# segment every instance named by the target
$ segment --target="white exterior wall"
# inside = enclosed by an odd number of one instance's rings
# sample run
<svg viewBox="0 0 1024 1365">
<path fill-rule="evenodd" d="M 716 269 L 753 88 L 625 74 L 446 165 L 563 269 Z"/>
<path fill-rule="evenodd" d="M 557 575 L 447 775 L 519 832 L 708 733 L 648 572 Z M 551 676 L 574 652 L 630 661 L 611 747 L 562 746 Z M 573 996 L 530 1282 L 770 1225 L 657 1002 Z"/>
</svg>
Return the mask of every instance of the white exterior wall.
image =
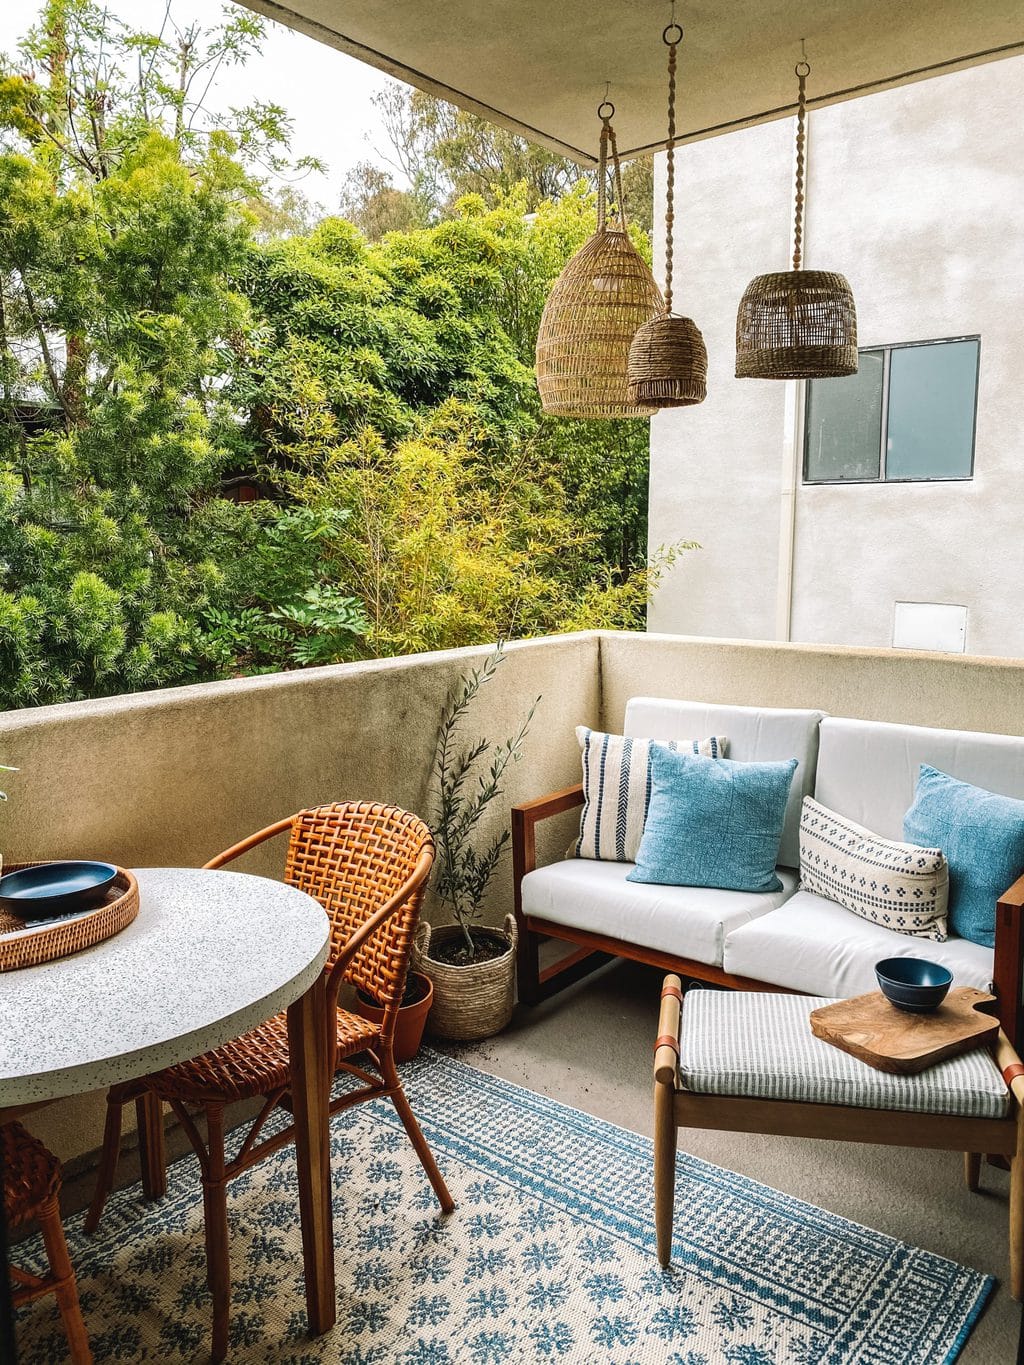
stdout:
<svg viewBox="0 0 1024 1365">
<path fill-rule="evenodd" d="M 1017 57 L 817 111 L 810 118 L 805 265 L 846 273 L 855 293 L 861 347 L 978 334 L 981 340 L 974 478 L 967 482 L 803 486 L 793 418 L 803 385 L 733 378 L 735 311 L 744 288 L 756 273 L 786 268 L 791 217 L 792 119 L 683 148 L 677 156 L 676 308 L 695 318 L 709 349 L 709 397 L 700 407 L 661 413 L 651 423 L 650 545 L 695 538 L 703 550 L 684 556 L 656 591 L 648 625 L 652 631 L 786 639 L 786 468 L 796 468 L 790 639 L 805 642 L 889 647 L 896 600 L 965 604 L 968 654 L 1024 657 L 1021 554 L 1024 425 L 1024 58 Z M 664 156 L 658 166 L 659 200 L 664 192 Z"/>
</svg>

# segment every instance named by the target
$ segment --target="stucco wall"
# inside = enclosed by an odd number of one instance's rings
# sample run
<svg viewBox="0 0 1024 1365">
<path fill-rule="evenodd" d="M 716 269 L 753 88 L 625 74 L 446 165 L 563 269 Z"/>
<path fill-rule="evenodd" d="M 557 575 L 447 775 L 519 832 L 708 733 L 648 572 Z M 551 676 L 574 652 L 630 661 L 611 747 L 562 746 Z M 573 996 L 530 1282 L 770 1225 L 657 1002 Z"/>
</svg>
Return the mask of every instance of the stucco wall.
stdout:
<svg viewBox="0 0 1024 1365">
<path fill-rule="evenodd" d="M 972 729 L 1024 736 L 1024 661 L 942 655 L 913 652 L 657 635 L 635 636 L 607 633 L 601 637 L 602 723 L 612 730 L 621 725 L 627 700 L 634 695 L 648 695 L 732 704 L 817 708 L 834 715 L 954 729 Z"/>
<path fill-rule="evenodd" d="M 2 845 L 7 856 L 106 856 L 130 865 L 198 864 L 240 837 L 304 805 L 340 798 L 384 799 L 422 811 L 438 716 L 452 685 L 488 651 L 470 650 L 332 668 L 0 715 L 0 757 L 21 767 L 10 779 Z M 536 695 L 542 694 L 523 761 L 510 770 L 505 799 L 495 808 L 492 829 L 507 826 L 509 805 L 579 780 L 579 755 L 573 728 L 580 723 L 618 728 L 629 696 L 645 694 L 749 704 L 817 707 L 836 714 L 1024 735 L 1024 662 L 658 635 L 597 632 L 510 645 L 499 677 L 482 694 L 469 731 L 500 739 L 511 733 Z M 97 1094 L 69 1099 L 33 1113 L 32 1128 L 66 1161 L 97 1148 L 102 1134 L 103 1096 Z M 562 855 L 575 816 L 544 825 L 538 852 L 545 862 Z M 512 901 L 507 861 L 496 880 L 488 917 L 498 922 Z M 269 849 L 247 869 L 275 875 L 283 852 Z"/>
<path fill-rule="evenodd" d="M 1024 391 L 1019 382 L 1020 278 L 1024 255 L 1020 210 L 1024 195 L 1024 58 L 1017 57 L 814 112 L 811 116 L 806 264 L 846 272 L 856 295 L 861 346 L 981 334 L 975 476 L 968 482 L 797 487 L 791 634 L 795 641 L 890 646 L 895 600 L 949 602 L 968 606 L 966 651 L 983 655 L 1024 656 L 1018 553 Z M 692 536 L 705 547 L 673 570 L 655 596 L 651 629 L 726 636 L 776 636 L 781 478 L 787 439 L 784 409 L 788 384 L 732 379 L 734 309 L 750 276 L 784 266 L 789 219 L 792 120 L 683 149 L 676 257 L 680 302 L 704 330 L 711 358 L 708 401 L 700 407 L 659 415 L 652 424 L 651 544 Z"/>
<path fill-rule="evenodd" d="M 21 771 L 6 775 L 2 849 L 7 859 L 84 856 L 111 859 L 127 866 L 198 865 L 232 843 L 297 809 L 339 799 L 382 800 L 427 813 L 427 787 L 439 718 L 449 693 L 466 669 L 479 663 L 489 651 L 474 649 L 336 667 L 0 714 L 0 757 Z M 497 677 L 482 691 L 466 726 L 467 736 L 502 740 L 514 733 L 535 697 L 541 696 L 522 761 L 510 767 L 504 799 L 494 803 L 487 829 L 508 828 L 510 803 L 577 781 L 578 753 L 573 731 L 577 723 L 597 724 L 599 713 L 598 637 L 581 634 L 510 645 Z M 102 1094 L 63 1101 L 33 1114 L 32 1129 L 65 1160 L 98 1146 L 102 1135 Z M 511 905 L 511 866 L 507 857 L 495 879 L 488 903 L 489 917 L 498 923 Z M 279 839 L 237 865 L 239 869 L 277 876 L 285 850 Z"/>
</svg>

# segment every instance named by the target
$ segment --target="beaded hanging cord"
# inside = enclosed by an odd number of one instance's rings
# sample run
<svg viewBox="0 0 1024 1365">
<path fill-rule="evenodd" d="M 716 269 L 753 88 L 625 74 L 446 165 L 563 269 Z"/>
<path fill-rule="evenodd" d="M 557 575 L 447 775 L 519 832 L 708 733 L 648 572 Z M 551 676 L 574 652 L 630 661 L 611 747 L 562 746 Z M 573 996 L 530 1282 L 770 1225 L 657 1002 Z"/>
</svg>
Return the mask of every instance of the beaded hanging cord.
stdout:
<svg viewBox="0 0 1024 1365">
<path fill-rule="evenodd" d="M 802 266 L 802 251 L 806 130 L 806 81 L 811 69 L 809 64 L 804 59 L 794 68 L 798 79 L 798 105 L 796 135 L 796 154 L 793 259 L 793 270 L 800 270 Z"/>
<path fill-rule="evenodd" d="M 675 110 L 678 47 L 683 37 L 683 29 L 675 22 L 674 17 L 661 36 L 669 51 L 666 217 L 664 313 L 637 331 L 630 348 L 628 373 L 630 397 L 650 411 L 665 407 L 681 407 L 701 403 L 706 396 L 707 352 L 701 333 L 692 319 L 673 314 L 674 210 L 675 182 L 674 150 L 676 129 Z"/>
<path fill-rule="evenodd" d="M 663 40 L 669 48 L 668 81 L 669 94 L 668 103 L 668 133 L 666 147 L 667 156 L 666 259 L 665 309 L 667 316 L 672 314 L 673 268 L 674 190 L 675 186 L 674 153 L 676 124 L 675 119 L 675 106 L 677 59 L 678 46 L 683 37 L 683 29 L 674 20 L 663 30 Z"/>
</svg>

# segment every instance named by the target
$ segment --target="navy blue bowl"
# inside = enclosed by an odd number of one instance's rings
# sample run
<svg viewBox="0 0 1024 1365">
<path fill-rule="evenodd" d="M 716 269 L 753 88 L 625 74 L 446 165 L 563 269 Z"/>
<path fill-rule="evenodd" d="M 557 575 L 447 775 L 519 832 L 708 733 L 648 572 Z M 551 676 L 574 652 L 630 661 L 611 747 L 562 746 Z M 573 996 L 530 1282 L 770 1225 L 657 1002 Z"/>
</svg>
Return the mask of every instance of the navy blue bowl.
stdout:
<svg viewBox="0 0 1024 1365">
<path fill-rule="evenodd" d="M 60 916 L 85 910 L 102 902 L 117 875 L 117 866 L 101 862 L 67 860 L 27 867 L 0 877 L 0 906 L 24 919 L 35 920 Z"/>
<path fill-rule="evenodd" d="M 926 1012 L 936 1009 L 945 997 L 953 980 L 953 974 L 945 967 L 922 959 L 899 957 L 882 960 L 876 964 L 875 971 L 880 989 L 887 999 L 897 1008 L 910 1012 Z"/>
</svg>

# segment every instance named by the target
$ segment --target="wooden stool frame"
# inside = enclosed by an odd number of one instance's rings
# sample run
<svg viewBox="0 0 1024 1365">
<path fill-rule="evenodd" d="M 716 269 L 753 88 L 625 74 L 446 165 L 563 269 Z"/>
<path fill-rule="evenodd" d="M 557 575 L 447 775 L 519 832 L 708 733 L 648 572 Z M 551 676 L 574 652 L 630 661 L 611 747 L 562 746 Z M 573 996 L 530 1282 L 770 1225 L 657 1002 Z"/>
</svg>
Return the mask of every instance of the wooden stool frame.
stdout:
<svg viewBox="0 0 1024 1365">
<path fill-rule="evenodd" d="M 1011 1295 L 1018 1300 L 1024 1299 L 1024 1065 L 1002 1030 L 992 1053 L 1012 1096 L 1011 1112 L 1007 1118 L 992 1119 L 700 1093 L 686 1090 L 680 1080 L 680 1029 L 683 1001 L 680 977 L 669 974 L 664 980 L 654 1062 L 654 1200 L 658 1258 L 664 1267 L 670 1265 L 675 1190 L 677 1135 L 681 1127 L 962 1151 L 966 1184 L 971 1191 L 979 1189 L 981 1154 L 1005 1156 L 1010 1165 L 1009 1249 Z"/>
</svg>

